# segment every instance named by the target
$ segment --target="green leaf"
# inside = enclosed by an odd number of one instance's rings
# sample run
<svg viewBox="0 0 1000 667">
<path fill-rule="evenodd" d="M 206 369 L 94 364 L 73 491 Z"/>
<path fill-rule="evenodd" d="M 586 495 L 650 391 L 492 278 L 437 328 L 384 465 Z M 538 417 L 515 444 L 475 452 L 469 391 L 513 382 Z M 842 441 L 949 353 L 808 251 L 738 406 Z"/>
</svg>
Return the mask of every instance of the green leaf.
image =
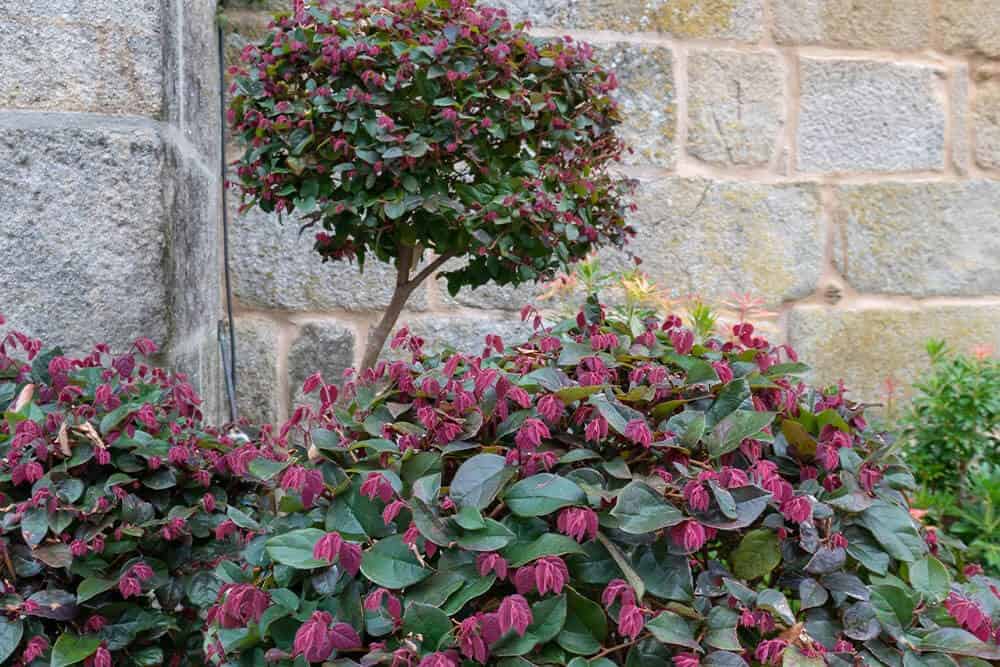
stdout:
<svg viewBox="0 0 1000 667">
<path fill-rule="evenodd" d="M 625 532 L 633 534 L 645 534 L 680 523 L 684 517 L 678 509 L 669 503 L 656 491 L 642 482 L 632 481 L 619 494 L 616 504 L 610 514 L 619 520 L 619 528 Z"/>
<path fill-rule="evenodd" d="M 908 593 L 898 586 L 883 584 L 870 587 L 870 601 L 875 610 L 877 617 L 887 632 L 894 636 L 909 627 L 912 622 L 915 605 L 915 601 Z"/>
<path fill-rule="evenodd" d="M 772 412 L 760 412 L 748 410 L 736 410 L 717 423 L 710 434 L 705 439 L 709 454 L 713 457 L 717 458 L 738 448 L 742 440 L 753 437 L 758 434 L 774 420 L 776 413 Z"/>
<path fill-rule="evenodd" d="M 456 472 L 450 485 L 449 496 L 459 507 L 469 506 L 479 510 L 485 509 L 491 504 L 499 491 L 515 475 L 515 469 L 507 464 L 506 459 L 500 455 L 486 453 L 474 456 L 465 461 Z"/>
<path fill-rule="evenodd" d="M 739 616 L 735 611 L 721 606 L 717 606 L 712 608 L 708 615 L 707 624 L 707 631 L 703 641 L 710 646 L 723 650 L 742 651 L 743 649 L 737 634 L 737 627 Z"/>
<path fill-rule="evenodd" d="M 420 533 L 428 540 L 437 545 L 446 547 L 450 545 L 457 539 L 457 535 L 450 525 L 435 515 L 428 505 L 415 494 L 410 500 L 410 506 L 413 521 Z"/>
<path fill-rule="evenodd" d="M 734 572 L 740 579 L 749 581 L 766 575 L 776 568 L 781 561 L 781 555 L 780 542 L 776 533 L 769 529 L 757 529 L 749 532 L 745 535 L 738 546 L 731 554 L 731 562 Z"/>
<path fill-rule="evenodd" d="M 64 632 L 56 641 L 52 648 L 51 661 L 51 667 L 64 667 L 81 662 L 96 652 L 101 643 L 101 639 L 95 635 L 79 636 Z"/>
<path fill-rule="evenodd" d="M 633 554 L 632 562 L 636 571 L 642 579 L 648 593 L 662 599 L 688 602 L 693 600 L 694 591 L 692 574 L 688 558 L 682 555 L 670 554 L 668 540 L 657 540 L 651 546 L 638 546 Z"/>
<path fill-rule="evenodd" d="M 454 517 L 455 523 L 462 528 L 468 530 L 479 530 L 485 528 L 486 524 L 479 510 L 474 507 L 466 505 L 462 507 Z"/>
<path fill-rule="evenodd" d="M 642 579 L 633 568 L 619 548 L 602 533 L 598 532 L 598 541 L 603 545 L 622 572 L 626 580 L 632 587 L 635 592 L 637 599 L 641 600 L 645 594 L 645 585 Z"/>
<path fill-rule="evenodd" d="M 662 643 L 686 647 L 698 650 L 700 646 L 688 622 L 681 616 L 672 612 L 664 610 L 650 620 L 646 622 L 645 628 L 652 633 L 654 637 Z"/>
<path fill-rule="evenodd" d="M 527 517 L 547 515 L 568 506 L 586 504 L 586 494 L 577 484 L 563 477 L 547 473 L 542 473 L 523 479 L 511 487 L 505 494 L 503 499 L 514 514 Z"/>
<path fill-rule="evenodd" d="M 848 541 L 847 553 L 867 569 L 876 574 L 883 575 L 887 573 L 890 562 L 890 556 L 882 550 L 872 537 L 869 532 L 861 528 L 849 525 L 843 532 Z"/>
<path fill-rule="evenodd" d="M 77 603 L 80 604 L 114 587 L 116 583 L 114 580 L 103 579 L 94 577 L 83 579 L 77 589 Z"/>
<path fill-rule="evenodd" d="M 376 585 L 391 589 L 405 588 L 421 581 L 430 576 L 433 572 L 420 564 L 400 535 L 394 535 L 376 542 L 374 546 L 363 555 L 361 566 L 361 573 Z"/>
<path fill-rule="evenodd" d="M 563 535 L 554 533 L 545 533 L 533 541 L 525 543 L 515 543 L 507 548 L 502 554 L 511 567 L 519 567 L 539 558 L 545 556 L 573 554 L 585 554 L 583 548 L 573 539 Z"/>
<path fill-rule="evenodd" d="M 930 555 L 910 565 L 909 574 L 910 583 L 917 592 L 922 594 L 925 598 L 935 603 L 940 603 L 948 596 L 951 586 L 952 579 L 947 569 L 939 560 Z"/>
<path fill-rule="evenodd" d="M 25 541 L 29 546 L 34 547 L 41 543 L 48 531 L 48 514 L 45 507 L 37 507 L 26 510 L 21 519 L 21 532 Z"/>
<path fill-rule="evenodd" d="M 794 625 L 796 619 L 784 594 L 774 589 L 766 589 L 758 593 L 756 603 L 756 607 L 770 612 L 787 625 L 789 626 Z"/>
<path fill-rule="evenodd" d="M 269 459 L 259 458 L 251 461 L 248 465 L 248 471 L 257 478 L 263 480 L 269 480 L 290 465 L 290 461 L 276 461 Z"/>
<path fill-rule="evenodd" d="M 967 631 L 956 628 L 943 628 L 933 631 L 921 639 L 917 646 L 920 651 L 939 651 L 951 654 L 979 658 L 989 660 L 1000 660 L 1000 646 L 992 645 L 983 642 Z"/>
<path fill-rule="evenodd" d="M 749 385 L 745 379 L 739 379 L 729 383 L 722 388 L 716 399 L 707 411 L 708 424 L 712 428 L 737 409 L 750 398 L 751 394 Z"/>
<path fill-rule="evenodd" d="M 782 655 L 782 667 L 825 667 L 827 663 L 822 656 L 810 657 L 805 656 L 798 648 L 793 645 L 786 648 Z"/>
<path fill-rule="evenodd" d="M 505 547 L 515 540 L 515 534 L 502 524 L 492 519 L 486 519 L 484 528 L 476 530 L 465 530 L 457 539 L 458 546 L 471 551 L 497 551 Z"/>
<path fill-rule="evenodd" d="M 0 615 L 0 664 L 3 664 L 17 649 L 23 635 L 23 624 L 20 619 L 10 620 L 4 615 Z"/>
<path fill-rule="evenodd" d="M 868 509 L 861 513 L 861 522 L 892 557 L 910 563 L 926 554 L 926 544 L 914 528 L 912 519 L 906 510 L 896 505 L 880 499 L 875 501 Z"/>
<path fill-rule="evenodd" d="M 420 603 L 410 603 L 407 607 L 403 619 L 403 629 L 404 633 L 422 637 L 422 644 L 428 651 L 434 651 L 443 637 L 451 630 L 451 622 L 448 614 L 433 606 Z"/>
<path fill-rule="evenodd" d="M 246 513 L 232 505 L 228 505 L 226 515 L 239 527 L 257 532 L 261 532 L 263 529 L 261 525 Z"/>
<path fill-rule="evenodd" d="M 589 397 L 604 389 L 606 385 L 590 385 L 586 386 L 574 386 L 562 388 L 554 393 L 563 403 L 569 404 Z"/>
<path fill-rule="evenodd" d="M 603 606 L 577 593 L 572 589 L 567 589 L 567 615 L 565 625 L 557 638 L 557 643 L 568 652 L 580 655 L 590 655 L 599 651 L 608 633 L 607 619 Z"/>
<path fill-rule="evenodd" d="M 271 559 L 278 563 L 297 569 L 311 569 L 328 566 L 329 562 L 313 558 L 313 549 L 316 543 L 324 536 L 324 531 L 310 528 L 295 530 L 275 536 L 267 540 L 265 548 Z"/>
</svg>

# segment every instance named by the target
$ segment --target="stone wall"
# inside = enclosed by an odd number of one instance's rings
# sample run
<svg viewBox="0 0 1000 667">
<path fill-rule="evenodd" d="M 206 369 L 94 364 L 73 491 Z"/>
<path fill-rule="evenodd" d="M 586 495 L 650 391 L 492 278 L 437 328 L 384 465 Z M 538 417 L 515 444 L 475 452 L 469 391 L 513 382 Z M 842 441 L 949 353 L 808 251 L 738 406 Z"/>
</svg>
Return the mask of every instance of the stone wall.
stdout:
<svg viewBox="0 0 1000 667">
<path fill-rule="evenodd" d="M 714 301 L 748 291 L 764 298 L 777 313 L 770 324 L 816 366 L 817 380 L 844 379 L 866 399 L 878 399 L 886 376 L 908 384 L 924 368 L 923 340 L 945 336 L 958 348 L 1000 343 L 1000 18 L 995 0 L 495 0 L 543 36 L 570 34 L 594 43 L 602 60 L 618 72 L 626 135 L 636 149 L 624 169 L 640 181 L 637 248 L 651 277 L 676 296 L 696 292 Z M 165 343 L 163 360 L 193 374 L 218 416 L 221 383 L 216 326 L 222 311 L 215 0 L 0 0 L 0 206 L 0 279 L 5 289 L 0 309 L 13 324 L 78 351 L 103 338 L 120 348 L 140 334 Z M 331 379 L 359 360 L 364 339 L 388 299 L 391 270 L 383 266 L 321 265 L 295 226 L 258 213 L 239 216 L 230 195 L 233 283 L 236 300 L 240 396 L 245 416 L 271 420 L 288 414 L 305 374 L 319 368 Z M 403 321 L 431 338 L 476 350 L 486 330 L 519 335 L 516 310 L 538 290 L 484 288 L 451 298 L 434 282 L 417 292 Z M 286 0 L 227 1 L 228 54 L 264 32 L 265 8 L 285 8 Z"/>
<path fill-rule="evenodd" d="M 925 368 L 924 340 L 944 336 L 957 348 L 1000 343 L 1000 12 L 995 0 L 505 0 L 492 0 L 518 18 L 530 19 L 539 36 L 569 35 L 591 42 L 622 82 L 619 97 L 628 118 L 623 132 L 635 148 L 626 172 L 640 179 L 637 249 L 651 278 L 678 296 L 695 292 L 715 301 L 746 291 L 764 298 L 777 313 L 770 324 L 816 367 L 815 380 L 846 380 L 864 399 L 880 400 L 887 376 L 906 386 Z M 267 418 L 286 414 L 307 371 L 320 368 L 330 378 L 359 360 L 363 339 L 387 300 L 390 272 L 371 266 L 363 277 L 350 265 L 320 265 L 294 227 L 253 212 L 235 220 L 235 282 L 239 313 L 241 400 L 252 417 Z M 485 332 L 495 327 L 516 335 L 516 312 L 533 290 L 480 289 L 451 298 L 434 283 L 419 293 L 401 320 L 431 336 L 477 350 Z M 227 39 L 231 51 L 264 32 L 262 10 L 227 10 L 234 33 Z"/>
<path fill-rule="evenodd" d="M 218 414 L 219 365 L 215 329 L 221 310 L 219 246 L 220 176 L 218 77 L 214 0 L 37 0 L 0 0 L 0 191 L 0 282 L 3 286 L 0 310 L 13 326 L 73 352 L 85 352 L 102 340 L 123 351 L 140 335 L 152 336 L 163 348 L 158 360 L 188 372 L 206 397 L 208 412 Z"/>
</svg>

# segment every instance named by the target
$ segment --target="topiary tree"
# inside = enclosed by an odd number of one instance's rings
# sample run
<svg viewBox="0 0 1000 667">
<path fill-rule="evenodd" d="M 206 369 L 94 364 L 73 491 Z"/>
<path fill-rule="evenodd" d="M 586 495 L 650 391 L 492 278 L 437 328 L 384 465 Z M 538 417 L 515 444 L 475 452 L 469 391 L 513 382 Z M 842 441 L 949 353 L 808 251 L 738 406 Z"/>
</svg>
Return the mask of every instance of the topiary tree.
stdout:
<svg viewBox="0 0 1000 667">
<path fill-rule="evenodd" d="M 221 582 L 210 572 L 221 562 L 239 555 L 243 545 L 231 535 L 255 524 L 247 513 L 253 513 L 253 482 L 238 475 L 246 472 L 245 449 L 201 422 L 199 399 L 185 379 L 146 364 L 142 359 L 156 349 L 149 339 L 138 340 L 131 351 L 113 356 L 105 345 L 83 358 L 67 357 L 18 332 L 0 338 L 0 404 L 5 408 L 0 428 L 0 665 L 85 665 L 92 667 L 119 665 L 203 665 L 201 630 L 204 609 L 215 601 Z"/>
<path fill-rule="evenodd" d="M 228 586 L 210 615 L 206 654 L 225 665 L 382 665 L 421 667 L 568 665 L 572 667 L 694 667 L 906 665 L 984 667 L 1000 659 L 1000 582 L 983 576 L 910 515 L 905 494 L 915 485 L 910 473 L 839 388 L 815 391 L 796 379 L 807 369 L 786 346 L 772 346 L 743 321 L 724 336 L 694 333 L 673 316 L 661 319 L 635 311 L 613 320 L 593 301 L 573 319 L 546 328 L 536 319 L 537 335 L 510 348 L 488 335 L 483 354 L 427 356 L 404 330 L 393 343 L 413 351 L 413 359 L 379 367 L 364 380 L 337 388 L 312 375 L 303 390 L 320 393 L 319 409 L 298 408 L 285 431 L 302 443 L 273 465 L 281 511 L 259 519 L 264 531 L 247 544 L 244 569 L 225 568 Z M 307 473 L 321 474 L 325 486 L 306 485 Z"/>
<path fill-rule="evenodd" d="M 368 257 L 394 262 L 397 274 L 391 302 L 369 338 L 362 367 L 372 367 L 409 295 L 452 257 L 466 260 L 445 274 L 450 293 L 488 283 L 511 286 L 552 276 L 557 268 L 580 259 L 602 244 L 622 245 L 630 231 L 625 222 L 629 184 L 608 172 L 625 149 L 615 130 L 621 119 L 610 94 L 617 80 L 593 61 L 590 46 L 570 40 L 539 40 L 511 23 L 503 10 L 476 6 L 473 0 L 432 0 L 389 1 L 343 10 L 320 3 L 294 2 L 293 12 L 275 17 L 271 32 L 261 43 L 245 47 L 236 74 L 228 122 L 247 148 L 235 168 L 245 207 L 301 216 L 303 228 L 319 227 L 314 248 L 324 260 L 357 259 L 362 266 Z"/>
</svg>

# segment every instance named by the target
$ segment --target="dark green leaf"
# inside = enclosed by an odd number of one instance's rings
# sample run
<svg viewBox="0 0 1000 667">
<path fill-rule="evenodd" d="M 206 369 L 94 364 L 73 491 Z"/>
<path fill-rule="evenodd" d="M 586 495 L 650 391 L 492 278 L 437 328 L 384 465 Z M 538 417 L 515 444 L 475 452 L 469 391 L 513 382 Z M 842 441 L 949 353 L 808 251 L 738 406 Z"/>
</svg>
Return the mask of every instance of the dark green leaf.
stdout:
<svg viewBox="0 0 1000 667">
<path fill-rule="evenodd" d="M 697 649 L 701 648 L 688 622 L 682 617 L 672 612 L 665 610 L 646 622 L 646 629 L 650 631 L 656 639 L 663 643 Z"/>
<path fill-rule="evenodd" d="M 777 534 L 769 529 L 757 529 L 749 532 L 745 535 L 738 546 L 732 553 L 730 558 L 733 571 L 739 578 L 747 581 L 768 575 L 781 561 L 781 553 L 780 544 Z"/>
<path fill-rule="evenodd" d="M 683 514 L 649 486 L 639 481 L 632 481 L 620 493 L 611 515 L 618 519 L 620 529 L 631 534 L 642 534 L 651 532 L 680 523 L 684 518 Z"/>
<path fill-rule="evenodd" d="M 81 662 L 96 652 L 101 643 L 101 639 L 95 635 L 79 636 L 64 632 L 54 643 L 51 656 L 51 667 L 64 667 Z"/>
<path fill-rule="evenodd" d="M 367 578 L 377 585 L 391 589 L 400 589 L 416 584 L 431 575 L 432 571 L 421 565 L 400 535 L 394 535 L 376 542 L 374 546 L 363 555 L 361 571 Z"/>
<path fill-rule="evenodd" d="M 491 504 L 499 491 L 515 473 L 515 469 L 507 465 L 505 457 L 487 453 L 473 456 L 462 464 L 456 472 L 450 486 L 449 495 L 458 506 L 470 506 L 481 511 Z"/>
<path fill-rule="evenodd" d="M 543 516 L 568 506 L 586 504 L 586 496 L 583 490 L 575 483 L 563 477 L 547 473 L 542 473 L 523 479 L 508 489 L 503 498 L 512 512 L 519 516 Z"/>
<path fill-rule="evenodd" d="M 310 528 L 295 530 L 275 536 L 267 540 L 265 548 L 269 556 L 276 562 L 297 569 L 313 569 L 330 565 L 326 561 L 313 558 L 313 549 L 317 542 L 324 536 L 324 531 Z"/>
</svg>

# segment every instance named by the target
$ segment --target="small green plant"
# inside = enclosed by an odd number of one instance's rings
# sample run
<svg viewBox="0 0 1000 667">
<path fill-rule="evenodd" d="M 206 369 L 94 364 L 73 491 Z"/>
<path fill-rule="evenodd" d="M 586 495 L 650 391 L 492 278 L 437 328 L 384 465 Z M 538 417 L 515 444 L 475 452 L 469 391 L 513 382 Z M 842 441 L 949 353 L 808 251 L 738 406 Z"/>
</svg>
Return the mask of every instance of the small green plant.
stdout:
<svg viewBox="0 0 1000 667">
<path fill-rule="evenodd" d="M 917 385 L 918 393 L 901 420 L 901 434 L 905 444 L 908 460 L 919 483 L 936 490 L 959 493 L 968 470 L 979 463 L 1000 464 L 1000 361 L 983 354 L 967 355 L 951 351 L 942 341 L 932 341 L 926 346 L 932 362 L 931 374 L 923 383 Z"/>
<path fill-rule="evenodd" d="M 968 474 L 966 485 L 966 494 L 962 502 L 948 505 L 945 510 L 946 517 L 954 519 L 949 528 L 950 533 L 964 541 L 969 548 L 965 560 L 978 562 L 990 568 L 994 574 L 1000 573 L 1000 466 L 985 464 Z"/>
</svg>

